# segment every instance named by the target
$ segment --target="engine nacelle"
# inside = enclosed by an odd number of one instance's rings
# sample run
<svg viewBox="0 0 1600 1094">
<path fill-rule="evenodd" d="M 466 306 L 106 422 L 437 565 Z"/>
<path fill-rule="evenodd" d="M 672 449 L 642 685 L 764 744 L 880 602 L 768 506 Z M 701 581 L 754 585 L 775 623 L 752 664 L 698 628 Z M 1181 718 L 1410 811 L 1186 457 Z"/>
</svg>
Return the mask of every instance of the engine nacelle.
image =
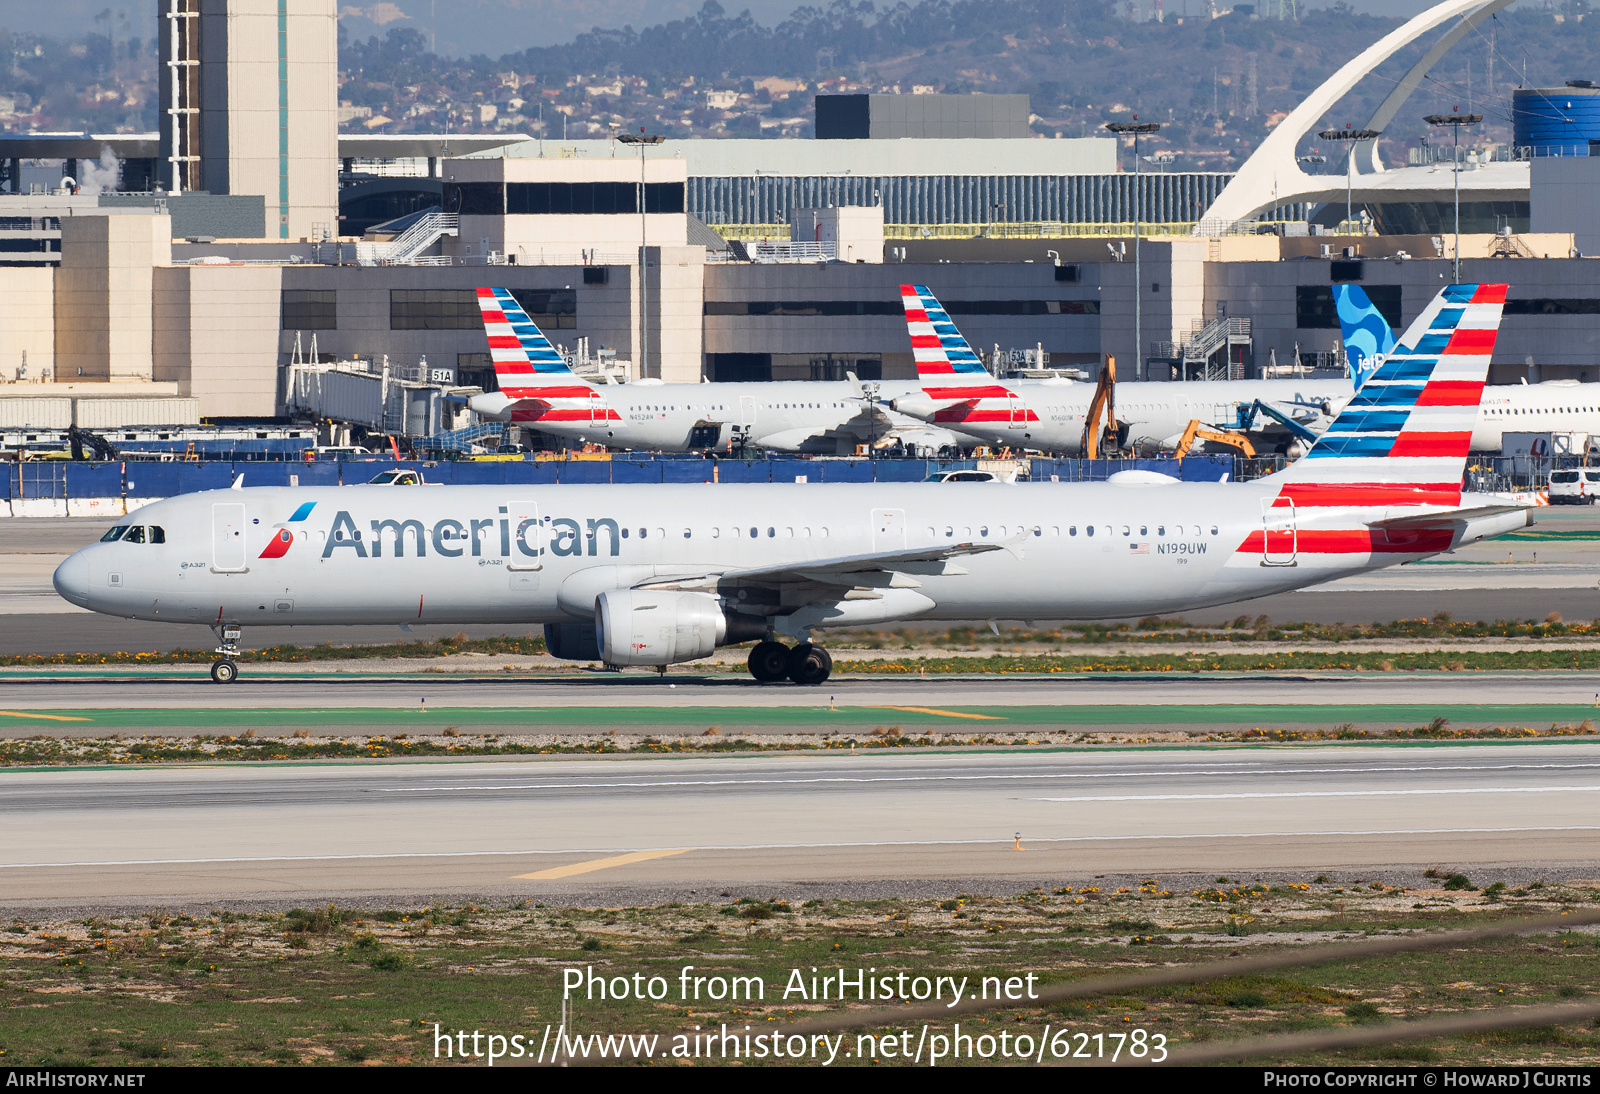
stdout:
<svg viewBox="0 0 1600 1094">
<path fill-rule="evenodd" d="M 596 631 L 601 659 L 611 666 L 659 666 L 698 659 L 711 654 L 727 635 L 727 623 L 718 599 L 708 593 L 634 590 L 614 590 L 600 594 L 596 602 Z"/>
</svg>

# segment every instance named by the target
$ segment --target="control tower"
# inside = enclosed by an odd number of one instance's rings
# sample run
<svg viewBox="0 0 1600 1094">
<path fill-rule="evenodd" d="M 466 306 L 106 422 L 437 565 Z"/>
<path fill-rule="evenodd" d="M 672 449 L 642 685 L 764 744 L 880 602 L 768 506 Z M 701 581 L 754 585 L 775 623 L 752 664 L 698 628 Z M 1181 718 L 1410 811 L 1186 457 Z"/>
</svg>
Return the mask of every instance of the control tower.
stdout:
<svg viewBox="0 0 1600 1094">
<path fill-rule="evenodd" d="M 160 180 L 168 191 L 260 196 L 265 204 L 267 237 L 297 240 L 337 231 L 337 45 L 336 0 L 160 0 Z"/>
</svg>

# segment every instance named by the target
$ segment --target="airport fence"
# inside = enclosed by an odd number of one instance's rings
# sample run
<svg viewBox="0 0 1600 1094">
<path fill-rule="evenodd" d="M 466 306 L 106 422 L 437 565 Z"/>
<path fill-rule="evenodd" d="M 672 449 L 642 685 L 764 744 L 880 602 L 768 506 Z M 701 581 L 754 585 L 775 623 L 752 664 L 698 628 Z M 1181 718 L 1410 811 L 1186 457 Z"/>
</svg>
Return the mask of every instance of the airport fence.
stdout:
<svg viewBox="0 0 1600 1094">
<path fill-rule="evenodd" d="M 311 463 L 240 461 L 159 463 L 139 462 L 23 462 L 0 468 L 0 517 L 117 516 L 156 499 L 205 490 L 226 489 L 242 474 L 245 486 L 300 487 L 363 484 L 382 472 L 401 468 L 418 470 L 427 482 L 445 485 L 528 485 L 693 483 L 830 483 L 915 482 L 941 471 L 977 468 L 988 461 L 973 460 L 784 458 L 728 459 L 617 456 L 610 458 L 535 459 L 486 462 L 443 462 L 379 460 L 328 461 Z M 1234 473 L 1234 461 L 1228 456 L 1194 456 L 1181 461 L 1150 459 L 1036 459 L 1023 462 L 1031 482 L 1101 481 L 1122 470 L 1149 470 L 1190 481 L 1217 481 Z"/>
</svg>

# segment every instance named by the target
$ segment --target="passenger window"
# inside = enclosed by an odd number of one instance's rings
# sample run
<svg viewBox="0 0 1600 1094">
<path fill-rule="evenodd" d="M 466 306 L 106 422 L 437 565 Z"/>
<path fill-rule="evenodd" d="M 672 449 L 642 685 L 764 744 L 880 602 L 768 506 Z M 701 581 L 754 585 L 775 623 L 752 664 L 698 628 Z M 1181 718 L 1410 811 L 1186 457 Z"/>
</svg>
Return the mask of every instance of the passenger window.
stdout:
<svg viewBox="0 0 1600 1094">
<path fill-rule="evenodd" d="M 1077 534 L 1077 526 L 1069 526 L 1068 533 L 1069 537 L 1075 537 Z"/>
<path fill-rule="evenodd" d="M 1095 530 L 1094 526 L 1090 525 L 1085 527 L 1085 532 L 1087 536 L 1092 537 L 1094 536 Z"/>
<path fill-rule="evenodd" d="M 1036 525 L 1032 530 L 1034 536 L 1038 537 L 1042 537 L 1043 533 L 1042 528 Z"/>
<path fill-rule="evenodd" d="M 794 534 L 794 530 L 792 526 L 786 526 L 784 529 L 784 538 L 793 538 Z"/>
<path fill-rule="evenodd" d="M 776 534 L 776 530 L 775 527 L 769 527 L 767 530 L 767 534 L 768 538 L 775 538 Z"/>
<path fill-rule="evenodd" d="M 715 539 L 716 538 L 720 538 L 720 529 L 714 525 L 711 529 L 711 537 Z"/>
<path fill-rule="evenodd" d="M 1122 528 L 1122 534 L 1126 537 L 1130 536 L 1131 530 L 1129 526 L 1124 525 Z"/>
<path fill-rule="evenodd" d="M 142 526 L 134 526 L 129 528 L 128 532 L 123 538 L 123 542 L 130 543 L 144 543 L 146 539 L 146 529 Z"/>
<path fill-rule="evenodd" d="M 1219 534 L 1219 529 L 1217 525 L 1213 525 L 1211 529 L 1211 533 L 1214 537 Z"/>
<path fill-rule="evenodd" d="M 953 537 L 953 527 L 947 526 L 944 533 L 945 537 L 949 538 Z"/>
<path fill-rule="evenodd" d="M 654 531 L 658 538 L 665 538 L 665 530 L 659 527 Z"/>
<path fill-rule="evenodd" d="M 758 530 L 755 526 L 750 529 L 750 538 L 758 538 Z"/>
<path fill-rule="evenodd" d="M 987 526 L 984 526 L 979 528 L 979 535 L 982 537 L 987 538 L 989 534 L 989 530 Z"/>
<path fill-rule="evenodd" d="M 165 536 L 164 529 L 160 526 L 150 526 L 149 533 L 149 542 L 153 544 L 160 544 L 165 543 Z"/>
<path fill-rule="evenodd" d="M 643 527 L 639 531 L 639 538 L 644 539 L 648 537 L 648 529 Z"/>
<path fill-rule="evenodd" d="M 820 538 L 826 538 L 829 534 L 829 529 L 826 526 L 819 528 L 818 533 Z"/>
<path fill-rule="evenodd" d="M 128 526 L 112 526 L 101 538 L 101 542 L 114 542 L 120 539 L 128 531 Z"/>
<path fill-rule="evenodd" d="M 1143 536 L 1148 535 L 1148 531 L 1147 526 L 1140 526 L 1140 535 Z"/>
<path fill-rule="evenodd" d="M 683 538 L 687 539 L 691 538 L 692 534 L 691 529 L 685 528 L 683 531 Z"/>
<path fill-rule="evenodd" d="M 1165 530 L 1164 526 L 1158 526 L 1157 533 L 1158 537 L 1161 537 L 1165 535 Z"/>
</svg>

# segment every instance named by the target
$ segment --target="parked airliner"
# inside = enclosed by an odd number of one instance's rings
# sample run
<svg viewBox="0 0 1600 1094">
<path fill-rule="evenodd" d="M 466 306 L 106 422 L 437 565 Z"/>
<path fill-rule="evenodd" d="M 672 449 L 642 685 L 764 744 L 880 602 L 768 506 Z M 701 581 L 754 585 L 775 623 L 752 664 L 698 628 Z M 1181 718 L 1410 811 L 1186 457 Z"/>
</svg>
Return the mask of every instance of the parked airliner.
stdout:
<svg viewBox="0 0 1600 1094">
<path fill-rule="evenodd" d="M 831 672 L 831 657 L 812 637 L 826 628 L 927 619 L 1096 619 L 1181 611 L 1268 595 L 1422 558 L 1526 525 L 1526 505 L 1461 489 L 1469 441 L 1505 297 L 1505 286 L 1466 284 L 1444 288 L 1305 457 L 1281 473 L 1249 482 L 1188 484 L 1151 472 L 1124 472 L 1103 483 L 971 484 L 763 484 L 246 488 L 186 494 L 143 506 L 59 566 L 53 585 L 66 600 L 94 611 L 147 620 L 211 624 L 222 635 L 212 679 L 235 680 L 240 628 L 251 625 L 465 623 L 544 624 L 549 650 L 560 658 L 659 668 L 708 656 L 717 646 L 756 640 L 747 665 L 757 682 L 822 683 Z"/>
<path fill-rule="evenodd" d="M 1093 385 L 1063 380 L 999 379 L 986 369 L 936 298 L 925 286 L 901 285 L 901 293 L 921 390 L 893 400 L 894 408 L 935 425 L 980 436 L 988 443 L 1075 455 L 1083 451 L 1085 424 L 1097 388 Z M 1115 389 L 1116 418 L 1128 428 L 1119 432 L 1119 445 L 1173 446 L 1192 420 L 1230 426 L 1240 405 L 1251 406 L 1257 399 L 1296 419 L 1315 421 L 1328 403 L 1347 400 L 1353 392 L 1351 380 L 1343 378 L 1198 382 L 1118 382 Z"/>
<path fill-rule="evenodd" d="M 735 445 L 752 445 L 777 451 L 850 454 L 858 446 L 897 442 L 933 452 L 982 443 L 897 412 L 873 396 L 885 398 L 915 390 L 915 382 L 879 385 L 871 393 L 858 381 L 789 381 L 742 383 L 669 383 L 647 378 L 620 385 L 594 385 L 576 375 L 507 289 L 480 287 L 477 295 L 500 390 L 472 397 L 468 407 L 484 418 L 527 426 L 572 443 L 596 443 L 612 448 L 670 452 L 727 451 Z"/>
</svg>

